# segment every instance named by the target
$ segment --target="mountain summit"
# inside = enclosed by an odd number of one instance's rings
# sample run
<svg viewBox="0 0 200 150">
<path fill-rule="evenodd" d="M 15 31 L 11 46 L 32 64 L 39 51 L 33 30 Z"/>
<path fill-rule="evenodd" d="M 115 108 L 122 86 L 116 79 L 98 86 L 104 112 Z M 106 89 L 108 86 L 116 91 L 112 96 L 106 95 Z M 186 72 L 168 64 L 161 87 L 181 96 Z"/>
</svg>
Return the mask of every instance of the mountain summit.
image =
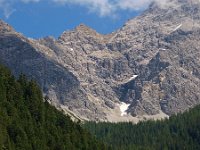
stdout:
<svg viewBox="0 0 200 150">
<path fill-rule="evenodd" d="M 44 94 L 48 96 L 52 105 L 56 105 L 57 109 L 62 109 L 73 116 L 80 117 L 86 120 L 115 121 L 137 121 L 148 118 L 163 118 L 179 112 L 182 112 L 200 103 L 200 59 L 200 1 L 178 0 L 171 0 L 166 3 L 152 3 L 148 9 L 139 16 L 130 20 L 120 29 L 108 35 L 102 35 L 84 25 L 80 25 L 71 31 L 65 31 L 58 39 L 48 38 L 37 40 L 28 39 L 22 36 L 18 36 L 17 32 L 5 27 L 10 27 L 1 22 L 0 27 L 3 25 L 6 30 L 13 33 L 6 36 L 5 32 L 0 32 L 0 53 L 1 61 L 9 67 L 17 77 L 21 72 L 38 81 L 43 90 Z"/>
<path fill-rule="evenodd" d="M 9 25 L 2 20 L 0 20 L 0 32 L 5 32 L 3 33 L 8 32 L 14 31 L 14 29 Z"/>
</svg>

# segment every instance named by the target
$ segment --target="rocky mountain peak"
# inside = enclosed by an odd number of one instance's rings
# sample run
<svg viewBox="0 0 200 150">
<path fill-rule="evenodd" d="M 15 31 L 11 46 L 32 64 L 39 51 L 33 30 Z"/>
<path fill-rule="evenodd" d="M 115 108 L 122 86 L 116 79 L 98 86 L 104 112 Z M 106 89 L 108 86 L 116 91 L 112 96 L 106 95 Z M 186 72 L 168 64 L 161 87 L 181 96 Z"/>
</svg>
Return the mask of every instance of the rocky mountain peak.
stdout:
<svg viewBox="0 0 200 150">
<path fill-rule="evenodd" d="M 1 34 L 0 39 L 0 57 L 3 63 L 8 65 L 16 75 L 22 73 L 32 77 L 38 81 L 42 88 L 44 93 L 51 99 L 52 103 L 66 111 L 77 115 L 87 120 L 120 121 L 136 121 L 152 117 L 155 118 L 162 118 L 183 111 L 200 103 L 200 95 L 199 91 L 200 83 L 200 24 L 199 1 L 179 0 L 165 0 L 151 5 L 142 15 L 130 20 L 120 29 L 107 36 L 98 33 L 92 29 L 82 24 L 78 26 L 73 30 L 64 32 L 57 41 L 49 37 L 44 39 L 31 41 L 25 40 L 17 34 Z M 0 25 L 4 29 L 9 29 L 9 26 L 1 22 Z"/>
<path fill-rule="evenodd" d="M 10 25 L 6 23 L 2 20 L 0 20 L 0 32 L 4 33 L 9 32 L 15 31 L 14 30 Z"/>
<path fill-rule="evenodd" d="M 95 37 L 100 36 L 102 35 L 98 33 L 93 29 L 84 24 L 82 24 L 78 25 L 75 29 L 75 32 L 77 32 L 86 36 L 90 36 Z"/>
<path fill-rule="evenodd" d="M 121 30 L 121 34 L 126 32 L 125 37 L 129 33 L 131 37 L 133 33 L 137 35 L 137 34 L 141 35 L 138 37 L 141 37 L 148 34 L 152 34 L 156 33 L 157 35 L 153 37 L 155 37 L 168 34 L 175 32 L 173 31 L 181 30 L 185 32 L 189 31 L 198 30 L 200 27 L 200 1 L 194 0 L 163 0 L 165 1 L 161 1 L 153 2 L 146 11 L 145 11 L 139 16 L 128 21 L 125 25 Z M 135 35 L 132 36 L 136 37 Z"/>
<path fill-rule="evenodd" d="M 85 24 L 81 24 L 79 25 L 74 29 L 81 32 L 97 32 L 86 25 Z"/>
<path fill-rule="evenodd" d="M 61 36 L 60 36 L 58 40 L 60 43 L 64 43 L 68 45 L 69 46 L 76 45 L 83 45 L 81 46 L 85 45 L 82 43 L 93 43 L 92 45 L 96 43 L 96 44 L 99 43 L 103 43 L 104 41 L 104 35 L 102 35 L 98 33 L 94 30 L 87 26 L 83 24 L 81 24 L 77 26 L 74 30 L 68 31 L 64 31 Z M 71 42 L 70 45 L 69 45 L 69 41 Z"/>
<path fill-rule="evenodd" d="M 168 7 L 169 9 L 170 5 L 172 8 L 172 6 L 176 7 L 178 5 L 186 5 L 186 4 L 191 6 L 191 5 L 195 4 L 199 4 L 200 3 L 199 0 L 166 0 L 158 1 L 159 0 L 152 2 L 150 6 L 151 7 L 160 7 L 165 8 L 163 7 L 167 8 Z"/>
<path fill-rule="evenodd" d="M 199 11 L 200 5 L 200 1 L 198 0 L 164 0 L 162 1 L 157 1 L 152 3 L 149 7 L 149 9 L 147 9 L 147 12 L 151 11 L 150 10 L 154 11 L 159 9 L 159 10 L 163 11 L 164 10 L 173 11 L 173 10 L 186 12 L 190 11 L 190 14 L 192 10 L 193 13 L 197 13 L 195 12 Z"/>
</svg>

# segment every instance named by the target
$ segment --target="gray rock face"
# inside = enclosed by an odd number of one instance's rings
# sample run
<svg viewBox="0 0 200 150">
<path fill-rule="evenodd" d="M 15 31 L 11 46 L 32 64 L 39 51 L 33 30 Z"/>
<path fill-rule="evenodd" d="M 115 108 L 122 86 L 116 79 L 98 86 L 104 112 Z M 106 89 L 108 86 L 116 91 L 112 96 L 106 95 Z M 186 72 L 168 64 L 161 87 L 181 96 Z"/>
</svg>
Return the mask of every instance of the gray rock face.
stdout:
<svg viewBox="0 0 200 150">
<path fill-rule="evenodd" d="M 161 5 L 154 3 L 141 15 L 128 21 L 121 29 L 108 35 L 102 35 L 84 25 L 80 25 L 71 31 L 65 31 L 57 40 L 51 37 L 47 37 L 39 40 L 28 39 L 16 32 L 8 25 L 1 21 L 0 24 L 0 55 L 2 63 L 6 64 L 13 72 L 17 77 L 21 72 L 38 81 L 44 93 L 51 99 L 51 103 L 69 112 L 72 112 L 82 118 L 91 120 L 126 121 L 131 120 L 135 117 L 146 116 L 155 116 L 162 113 L 169 115 L 184 111 L 200 103 L 200 41 L 200 2 L 185 0 L 171 0 L 167 6 Z M 120 107 L 122 101 L 130 105 L 127 110 L 127 115 L 121 116 Z"/>
</svg>

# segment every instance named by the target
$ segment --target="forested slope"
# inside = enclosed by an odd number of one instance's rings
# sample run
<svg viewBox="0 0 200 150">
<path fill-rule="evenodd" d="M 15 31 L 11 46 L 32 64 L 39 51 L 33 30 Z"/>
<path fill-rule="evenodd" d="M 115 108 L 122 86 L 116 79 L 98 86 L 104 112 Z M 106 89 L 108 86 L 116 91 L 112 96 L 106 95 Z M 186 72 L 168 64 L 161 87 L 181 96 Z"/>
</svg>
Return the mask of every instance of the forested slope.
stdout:
<svg viewBox="0 0 200 150">
<path fill-rule="evenodd" d="M 153 121 L 141 122 L 134 126 L 132 123 L 98 123 L 90 122 L 83 125 L 88 129 L 99 139 L 111 145 L 114 149 L 127 150 L 141 149 L 148 150 L 170 149 L 173 150 L 200 150 L 200 105 L 182 114 L 175 115 L 169 118 L 169 120 Z"/>
<path fill-rule="evenodd" d="M 70 118 L 64 115 L 53 107 L 49 105 L 47 101 L 44 102 L 43 99 L 42 94 L 36 82 L 32 81 L 28 81 L 25 76 L 21 75 L 18 80 L 13 77 L 8 69 L 0 65 L 0 150 L 54 150 L 87 150 L 106 149 L 105 145 L 101 144 L 90 135 L 87 131 L 83 129 L 77 124 L 71 121 Z"/>
</svg>

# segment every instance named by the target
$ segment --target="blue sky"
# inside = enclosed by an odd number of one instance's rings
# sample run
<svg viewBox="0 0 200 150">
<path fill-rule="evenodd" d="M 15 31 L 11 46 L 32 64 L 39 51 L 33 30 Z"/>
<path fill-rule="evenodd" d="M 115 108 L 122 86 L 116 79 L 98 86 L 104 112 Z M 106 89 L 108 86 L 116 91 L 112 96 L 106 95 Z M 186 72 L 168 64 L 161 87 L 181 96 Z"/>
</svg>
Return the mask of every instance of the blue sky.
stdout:
<svg viewBox="0 0 200 150">
<path fill-rule="evenodd" d="M 63 31 L 72 29 L 81 23 L 83 23 L 96 30 L 100 33 L 105 34 L 110 33 L 121 27 L 127 20 L 136 16 L 141 13 L 142 10 L 146 8 L 151 0 L 0 0 L 0 18 L 2 19 L 14 27 L 17 31 L 23 33 L 26 37 L 38 38 L 47 36 L 51 35 L 57 38 Z"/>
</svg>

